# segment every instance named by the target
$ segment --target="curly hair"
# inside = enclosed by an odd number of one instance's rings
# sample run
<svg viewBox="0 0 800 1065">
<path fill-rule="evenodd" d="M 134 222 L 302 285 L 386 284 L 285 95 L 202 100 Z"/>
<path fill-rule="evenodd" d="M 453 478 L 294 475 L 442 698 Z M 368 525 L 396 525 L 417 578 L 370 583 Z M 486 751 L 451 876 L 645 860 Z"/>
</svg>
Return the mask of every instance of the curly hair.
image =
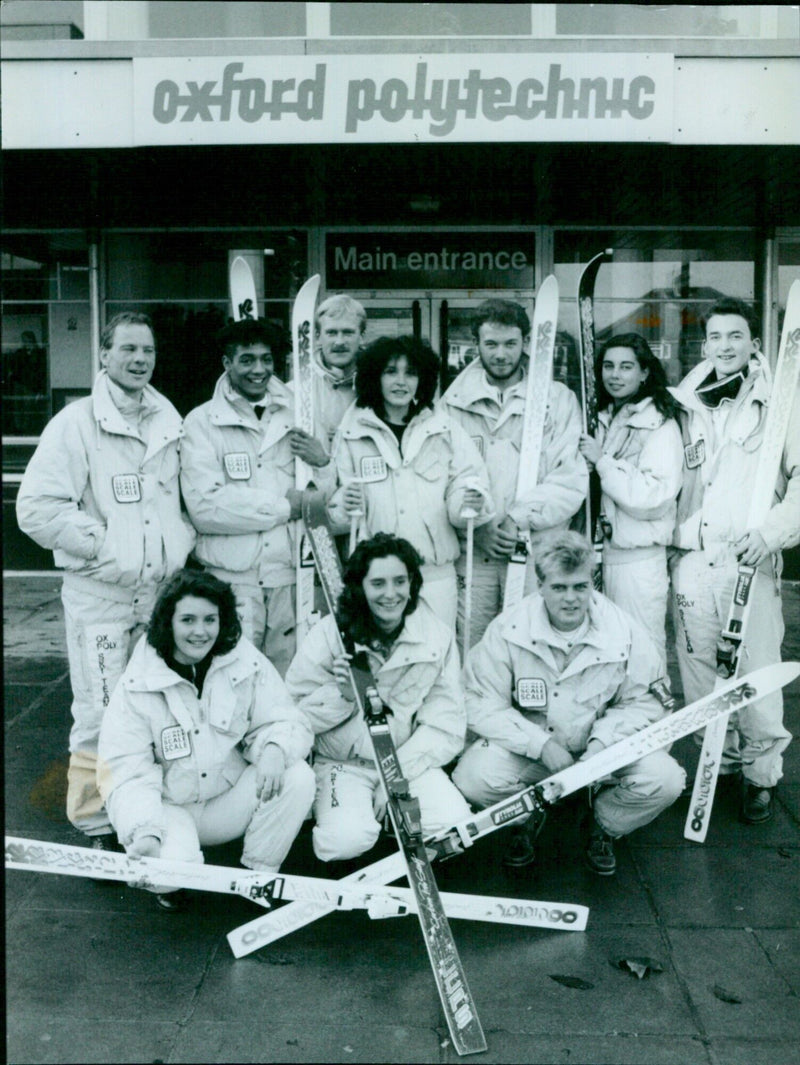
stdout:
<svg viewBox="0 0 800 1065">
<path fill-rule="evenodd" d="M 716 300 L 704 313 L 701 319 L 704 335 L 707 335 L 708 322 L 712 316 L 723 315 L 737 315 L 741 317 L 747 322 L 751 340 L 760 339 L 760 325 L 757 314 L 752 306 L 740 299 L 733 297 L 723 296 Z"/>
<path fill-rule="evenodd" d="M 262 344 L 269 348 L 273 356 L 278 357 L 285 355 L 290 346 L 284 331 L 281 327 L 270 321 L 263 319 L 244 319 L 234 322 L 230 322 L 219 331 L 215 337 L 220 356 L 231 358 L 235 356 L 238 347 L 245 347 L 255 344 Z"/>
<path fill-rule="evenodd" d="M 600 347 L 595 358 L 595 376 L 598 402 L 598 406 L 602 409 L 612 404 L 612 398 L 605 388 L 602 377 L 603 360 L 607 352 L 613 348 L 625 348 L 632 351 L 640 368 L 648 371 L 647 376 L 636 393 L 627 401 L 634 403 L 650 396 L 659 412 L 666 418 L 677 418 L 679 406 L 669 391 L 665 370 L 661 362 L 655 355 L 646 339 L 639 334 L 631 332 L 614 336 L 605 341 Z"/>
<path fill-rule="evenodd" d="M 476 343 L 480 338 L 480 329 L 483 324 L 494 324 L 512 328 L 516 327 L 520 329 L 523 340 L 529 336 L 531 331 L 531 325 L 527 314 L 521 305 L 505 299 L 489 299 L 479 305 L 471 321 L 471 330 Z"/>
<path fill-rule="evenodd" d="M 177 603 L 184 597 L 191 596 L 208 600 L 219 609 L 220 632 L 210 653 L 214 656 L 226 654 L 236 646 L 242 634 L 241 625 L 237 614 L 235 596 L 230 585 L 205 572 L 189 569 L 178 570 L 167 582 L 159 595 L 147 628 L 147 641 L 165 661 L 174 655 L 174 641 L 172 623 Z"/>
<path fill-rule="evenodd" d="M 153 325 L 150 316 L 142 312 L 128 311 L 123 311 L 112 317 L 102 331 L 100 339 L 100 351 L 108 351 L 112 348 L 117 327 L 123 325 L 145 325 L 153 334 Z"/>
<path fill-rule="evenodd" d="M 438 381 L 439 360 L 430 345 L 409 335 L 393 337 L 379 337 L 361 350 L 357 357 L 355 382 L 356 406 L 370 408 L 380 417 L 386 416 L 381 388 L 381 376 L 390 362 L 403 356 L 407 359 L 409 368 L 418 374 L 419 380 L 416 396 L 412 404 L 412 414 L 422 407 L 432 407 Z"/>
<path fill-rule="evenodd" d="M 336 617 L 338 628 L 345 636 L 348 651 L 352 651 L 353 643 L 368 643 L 377 632 L 363 589 L 363 582 L 374 560 L 395 556 L 405 565 L 409 577 L 410 596 L 402 618 L 416 610 L 423 581 L 421 572 L 422 558 L 416 550 L 407 540 L 381 531 L 367 540 L 360 542 L 346 563 L 344 575 L 344 587 L 337 604 Z"/>
</svg>

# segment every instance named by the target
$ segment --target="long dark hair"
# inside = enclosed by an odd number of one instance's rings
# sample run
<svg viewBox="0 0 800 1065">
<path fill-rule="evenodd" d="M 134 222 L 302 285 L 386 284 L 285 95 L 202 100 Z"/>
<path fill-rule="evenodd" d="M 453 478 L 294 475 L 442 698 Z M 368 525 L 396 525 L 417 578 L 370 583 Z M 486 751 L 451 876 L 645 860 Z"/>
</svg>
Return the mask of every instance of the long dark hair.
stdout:
<svg viewBox="0 0 800 1065">
<path fill-rule="evenodd" d="M 369 643 L 378 632 L 364 594 L 363 584 L 373 560 L 394 556 L 404 564 L 408 573 L 410 585 L 410 596 L 404 612 L 403 619 L 416 609 L 423 580 L 421 573 L 422 558 L 416 550 L 407 540 L 380 531 L 369 539 L 359 543 L 347 561 L 344 574 L 344 587 L 337 604 L 336 619 L 340 631 L 344 636 L 347 650 L 352 652 L 354 642 Z"/>
<path fill-rule="evenodd" d="M 241 625 L 237 614 L 235 596 L 230 585 L 209 574 L 195 570 L 183 569 L 175 573 L 167 582 L 159 595 L 147 628 L 147 641 L 165 661 L 173 657 L 175 648 L 172 627 L 172 621 L 177 603 L 187 595 L 208 600 L 218 608 L 220 624 L 219 634 L 211 651 L 210 656 L 226 654 L 234 648 L 241 636 Z"/>
<path fill-rule="evenodd" d="M 656 357 L 646 339 L 639 334 L 631 332 L 612 336 L 600 346 L 595 359 L 595 375 L 598 401 L 598 405 L 601 409 L 612 404 L 613 400 L 603 384 L 602 375 L 603 360 L 608 350 L 619 347 L 632 350 L 641 369 L 649 371 L 647 376 L 636 393 L 625 402 L 637 403 L 648 396 L 652 397 L 655 407 L 666 418 L 676 418 L 679 407 L 669 391 L 665 370 L 660 360 Z"/>
<path fill-rule="evenodd" d="M 438 380 L 439 360 L 430 345 L 409 335 L 394 337 L 378 337 L 358 353 L 356 364 L 355 389 L 357 406 L 371 408 L 380 418 L 385 418 L 384 400 L 381 390 L 381 375 L 392 360 L 405 356 L 411 369 L 417 373 L 419 378 L 416 396 L 411 405 L 411 416 L 423 407 L 432 407 Z"/>
</svg>

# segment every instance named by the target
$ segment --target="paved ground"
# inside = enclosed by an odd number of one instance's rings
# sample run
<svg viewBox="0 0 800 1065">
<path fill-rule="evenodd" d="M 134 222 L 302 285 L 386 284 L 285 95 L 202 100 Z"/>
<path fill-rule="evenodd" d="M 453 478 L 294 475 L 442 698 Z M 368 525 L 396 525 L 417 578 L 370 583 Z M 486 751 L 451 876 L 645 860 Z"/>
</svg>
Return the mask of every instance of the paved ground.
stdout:
<svg viewBox="0 0 800 1065">
<path fill-rule="evenodd" d="M 489 1043 L 489 1052 L 470 1060 L 490 1062 L 673 1065 L 786 1065 L 796 1061 L 800 1027 L 800 743 L 790 746 L 776 819 L 761 829 L 738 824 L 734 794 L 719 795 L 706 846 L 692 846 L 681 837 L 687 799 L 618 848 L 619 874 L 611 881 L 597 880 L 581 868 L 575 824 L 579 811 L 574 803 L 557 810 L 546 825 L 537 868 L 514 874 L 502 870 L 503 832 L 488 837 L 465 856 L 436 868 L 443 889 L 587 904 L 592 908 L 586 933 L 551 932 L 454 921 L 454 932 Z M 374 922 L 359 913 L 336 913 L 238 962 L 230 954 L 225 932 L 259 914 L 252 902 L 227 896 L 197 895 L 192 913 L 172 918 L 159 914 L 145 893 L 81 879 L 16 872 L 7 874 L 7 984 L 8 1060 L 13 1063 L 130 1062 L 455 1062 L 414 917 Z M 6 832 L 62 842 L 82 842 L 63 816 L 69 695 L 57 579 L 10 579 L 5 585 L 6 693 Z M 800 658 L 800 585 L 786 585 L 787 658 Z M 286 870 L 324 875 L 303 833 L 290 854 Z M 640 979 L 611 965 L 617 956 L 655 958 L 664 969 Z M 800 684 L 788 693 L 787 725 L 800 732 Z M 207 852 L 210 861 L 232 864 L 239 857 L 235 846 Z M 697 758 L 690 741 L 681 741 L 673 751 L 688 766 Z"/>
</svg>

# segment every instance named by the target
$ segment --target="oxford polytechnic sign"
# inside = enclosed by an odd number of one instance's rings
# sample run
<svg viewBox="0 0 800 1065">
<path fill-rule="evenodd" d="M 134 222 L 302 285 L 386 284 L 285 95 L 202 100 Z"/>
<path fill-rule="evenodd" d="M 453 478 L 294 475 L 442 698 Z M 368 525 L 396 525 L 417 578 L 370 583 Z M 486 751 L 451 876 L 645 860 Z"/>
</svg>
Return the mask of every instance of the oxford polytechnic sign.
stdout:
<svg viewBox="0 0 800 1065">
<path fill-rule="evenodd" d="M 134 59 L 134 139 L 137 144 L 432 142 L 441 141 L 669 141 L 672 135 L 673 57 L 668 54 L 474 54 L 456 55 L 375 55 L 213 57 Z"/>
</svg>

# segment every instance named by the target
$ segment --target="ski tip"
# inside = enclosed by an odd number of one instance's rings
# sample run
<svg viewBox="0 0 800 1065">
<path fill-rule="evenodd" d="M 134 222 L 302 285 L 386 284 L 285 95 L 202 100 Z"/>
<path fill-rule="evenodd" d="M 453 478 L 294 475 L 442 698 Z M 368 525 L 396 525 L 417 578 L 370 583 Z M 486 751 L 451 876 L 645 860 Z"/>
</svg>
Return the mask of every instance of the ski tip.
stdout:
<svg viewBox="0 0 800 1065">
<path fill-rule="evenodd" d="M 764 667 L 749 673 L 745 674 L 738 678 L 740 682 L 746 681 L 758 687 L 759 683 L 769 686 L 772 691 L 789 684 L 800 676 L 800 662 L 788 661 Z"/>
<path fill-rule="evenodd" d="M 549 274 L 543 281 L 536 293 L 536 299 L 538 299 L 551 291 L 554 291 L 555 295 L 558 296 L 558 282 L 554 274 Z"/>
</svg>

